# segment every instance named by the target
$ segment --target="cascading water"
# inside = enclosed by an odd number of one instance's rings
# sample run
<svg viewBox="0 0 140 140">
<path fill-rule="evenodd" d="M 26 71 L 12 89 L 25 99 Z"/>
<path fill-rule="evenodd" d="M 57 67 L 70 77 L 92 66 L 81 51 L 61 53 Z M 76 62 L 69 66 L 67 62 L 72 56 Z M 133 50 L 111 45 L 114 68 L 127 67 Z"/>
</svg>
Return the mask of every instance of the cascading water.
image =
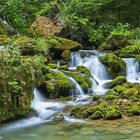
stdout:
<svg viewBox="0 0 140 140">
<path fill-rule="evenodd" d="M 134 58 L 125 58 L 123 59 L 126 63 L 126 76 L 127 80 L 133 83 L 138 82 L 139 84 L 140 77 L 139 76 L 140 72 L 139 67 L 139 62 Z"/>
<path fill-rule="evenodd" d="M 74 78 L 70 77 L 69 78 L 73 84 L 74 88 L 75 89 L 72 89 L 71 93 L 72 91 L 72 95 L 81 95 L 81 96 L 85 94 L 82 88 L 81 87 Z"/>
<path fill-rule="evenodd" d="M 92 88 L 92 92 L 95 92 L 99 94 L 104 94 L 106 91 L 107 90 L 103 88 L 103 86 L 105 83 L 110 81 L 111 77 L 106 70 L 103 64 L 99 61 L 99 57 L 105 55 L 105 53 L 100 53 L 96 51 L 92 50 L 82 50 L 78 52 L 74 52 L 71 54 L 71 58 L 70 69 L 74 69 L 79 65 L 81 65 L 87 67 L 90 71 L 92 75 L 91 79 L 93 84 Z"/>
<path fill-rule="evenodd" d="M 45 97 L 41 94 L 39 90 L 35 88 L 34 93 L 34 98 L 31 105 L 32 109 L 36 111 L 37 113 L 38 114 L 33 117 L 27 118 L 8 124 L 3 128 L 5 129 L 0 129 L 0 132 L 12 131 L 13 129 L 17 129 L 27 127 L 53 121 L 53 117 L 58 113 L 62 113 L 64 116 L 64 121 L 71 122 L 84 122 L 82 121 L 77 119 L 71 118 L 66 114 L 64 112 L 64 108 L 70 106 L 79 105 L 83 105 L 91 103 L 92 100 L 91 100 L 90 96 L 86 95 L 83 90 L 77 82 L 71 77 L 69 77 L 74 86 L 73 94 L 76 96 L 74 100 L 64 103 L 54 101 L 45 99 Z M 87 67 L 90 71 L 92 75 L 91 78 L 90 78 L 93 84 L 90 92 L 93 92 L 97 94 L 104 94 L 107 90 L 108 89 L 104 89 L 103 85 L 108 82 L 111 81 L 111 75 L 108 74 L 103 64 L 99 61 L 99 57 L 105 55 L 105 53 L 100 53 L 96 51 L 90 50 L 82 50 L 78 52 L 73 52 L 71 55 L 70 69 L 76 69 L 77 66 L 80 65 Z M 136 82 L 140 83 L 140 67 L 139 63 L 136 59 L 132 58 L 125 58 L 124 61 L 125 61 L 127 66 L 126 71 L 126 76 L 129 82 Z M 58 61 L 57 65 L 60 65 L 59 61 Z M 60 71 L 58 70 L 53 70 L 56 71 Z"/>
</svg>

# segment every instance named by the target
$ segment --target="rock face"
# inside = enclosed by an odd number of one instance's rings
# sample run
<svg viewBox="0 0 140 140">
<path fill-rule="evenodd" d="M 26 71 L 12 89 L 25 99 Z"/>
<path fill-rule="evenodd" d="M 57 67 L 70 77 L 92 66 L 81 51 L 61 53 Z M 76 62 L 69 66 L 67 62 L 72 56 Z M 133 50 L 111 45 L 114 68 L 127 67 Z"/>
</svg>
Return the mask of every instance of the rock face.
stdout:
<svg viewBox="0 0 140 140">
<path fill-rule="evenodd" d="M 18 118 L 22 116 L 27 115 L 30 109 L 31 101 L 33 97 L 34 80 L 33 71 L 29 63 L 24 60 L 19 54 L 20 53 L 9 50 L 3 50 L 1 51 L 0 52 L 0 97 L 0 123 L 11 119 Z"/>
<path fill-rule="evenodd" d="M 46 37 L 51 35 L 55 35 L 55 34 L 60 32 L 61 30 L 61 28 L 59 26 L 55 25 L 55 23 L 51 20 L 49 18 L 42 16 L 37 17 L 36 19 L 31 26 L 31 31 L 38 35 L 45 36 Z"/>
</svg>

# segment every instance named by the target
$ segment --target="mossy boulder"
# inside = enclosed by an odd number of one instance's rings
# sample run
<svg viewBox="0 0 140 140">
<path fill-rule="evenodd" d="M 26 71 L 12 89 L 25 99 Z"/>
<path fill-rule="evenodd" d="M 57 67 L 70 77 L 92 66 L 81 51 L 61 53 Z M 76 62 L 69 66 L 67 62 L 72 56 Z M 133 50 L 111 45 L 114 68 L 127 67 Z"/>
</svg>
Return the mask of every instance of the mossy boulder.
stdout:
<svg viewBox="0 0 140 140">
<path fill-rule="evenodd" d="M 45 82 L 45 91 L 47 92 L 46 95 L 48 98 L 53 98 L 54 100 L 54 98 L 69 96 L 69 90 L 73 88 L 73 86 L 71 82 L 68 77 L 63 74 L 60 72 L 51 72 L 51 77 L 52 75 L 51 79 Z"/>
<path fill-rule="evenodd" d="M 48 48 L 49 48 L 51 54 L 52 53 L 53 53 L 55 58 L 59 58 L 63 57 L 64 59 L 64 56 L 66 60 L 68 56 L 65 56 L 67 55 L 65 54 L 70 55 L 68 51 L 68 50 L 71 51 L 77 51 L 81 49 L 82 49 L 82 45 L 78 43 L 68 39 L 54 36 L 51 36 L 46 39 Z M 65 53 L 62 52 L 66 51 L 65 52 Z"/>
<path fill-rule="evenodd" d="M 84 66 L 79 66 L 81 65 L 77 66 L 76 71 L 77 71 L 88 76 L 91 76 L 91 71 L 90 73 L 89 69 Z"/>
<path fill-rule="evenodd" d="M 112 101 L 118 98 L 116 97 L 118 96 L 112 95 L 106 95 L 105 97 L 106 101 Z"/>
<path fill-rule="evenodd" d="M 114 79 L 110 82 L 106 84 L 105 83 L 105 87 L 110 88 L 112 88 L 119 85 L 122 85 L 127 82 L 127 79 L 123 76 L 118 76 L 118 77 Z"/>
<path fill-rule="evenodd" d="M 137 45 L 132 45 L 130 46 L 126 46 L 126 47 L 119 50 L 115 51 L 115 54 L 119 56 L 120 57 L 126 58 L 135 57 L 140 54 L 140 47 Z"/>
<path fill-rule="evenodd" d="M 89 118 L 93 120 L 96 120 L 104 118 L 103 117 L 103 115 L 101 111 L 97 111 L 93 113 Z"/>
<path fill-rule="evenodd" d="M 92 97 L 93 101 L 98 101 L 100 98 L 100 96 L 98 95 L 93 95 Z"/>
<path fill-rule="evenodd" d="M 130 36 L 118 35 L 120 34 L 116 35 L 110 35 L 106 40 L 100 47 L 101 50 L 110 51 L 114 51 L 122 48 L 129 44 Z"/>
<path fill-rule="evenodd" d="M 108 72 L 109 73 L 110 73 L 113 78 L 117 78 L 116 77 L 121 75 L 124 76 L 125 76 L 126 70 L 126 64 L 124 60 L 118 57 L 114 54 L 112 53 L 110 53 L 104 56 L 99 57 L 100 61 L 104 64 Z"/>
<path fill-rule="evenodd" d="M 62 59 L 65 61 L 69 61 L 71 56 L 71 51 L 69 50 L 65 50 L 61 55 Z"/>
<path fill-rule="evenodd" d="M 3 45 L 4 45 L 10 41 L 10 38 L 6 35 L 0 35 L 0 46 Z"/>
<path fill-rule="evenodd" d="M 126 87 L 121 85 L 118 85 L 113 88 L 113 89 L 116 93 L 120 94 L 127 89 Z"/>
<path fill-rule="evenodd" d="M 68 70 L 68 66 L 66 65 L 62 65 L 64 66 L 59 66 L 58 69 L 61 70 Z"/>
<path fill-rule="evenodd" d="M 105 119 L 110 120 L 118 119 L 122 118 L 122 112 L 120 110 L 113 108 L 107 110 L 105 115 Z"/>
<path fill-rule="evenodd" d="M 30 110 L 31 102 L 33 98 L 33 92 L 35 80 L 34 73 L 34 71 L 30 63 L 20 56 L 19 52 L 11 50 L 3 49 L 5 50 L 0 51 L 0 74 L 1 72 L 0 79 L 0 123 L 8 120 L 18 118 L 24 116 L 28 114 Z"/>
<path fill-rule="evenodd" d="M 131 116 L 136 116 L 140 115 L 140 106 L 134 105 L 136 106 L 132 106 L 128 111 L 128 115 Z"/>
<path fill-rule="evenodd" d="M 77 117 L 78 118 L 82 118 L 82 112 L 85 110 L 83 108 L 79 106 L 76 106 L 72 108 L 70 112 L 71 112 L 70 115 L 71 116 Z"/>
<path fill-rule="evenodd" d="M 134 88 L 130 88 L 128 89 L 123 92 L 124 98 L 129 99 L 138 98 L 139 96 L 138 91 Z"/>
<path fill-rule="evenodd" d="M 11 43 L 12 41 L 12 46 L 18 48 L 20 51 L 22 55 L 26 55 L 31 56 L 39 54 L 44 55 L 48 52 L 48 49 L 47 44 L 45 39 L 41 38 L 35 39 L 25 36 L 22 36 L 18 35 L 13 37 Z"/>
</svg>

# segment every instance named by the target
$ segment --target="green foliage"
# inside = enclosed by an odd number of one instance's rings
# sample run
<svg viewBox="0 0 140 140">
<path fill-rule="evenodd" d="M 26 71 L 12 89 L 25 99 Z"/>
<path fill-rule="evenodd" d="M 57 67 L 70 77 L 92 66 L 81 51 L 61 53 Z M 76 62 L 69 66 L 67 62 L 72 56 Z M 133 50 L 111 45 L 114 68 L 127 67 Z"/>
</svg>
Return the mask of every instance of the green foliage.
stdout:
<svg viewBox="0 0 140 140">
<path fill-rule="evenodd" d="M 98 95 L 93 95 L 92 97 L 93 101 L 98 101 L 100 98 L 100 96 Z"/>
<path fill-rule="evenodd" d="M 129 24 L 125 24 L 119 23 L 115 26 L 117 27 L 114 27 L 112 31 L 109 33 L 112 35 L 127 36 L 131 36 L 132 32 L 130 30 L 130 25 Z"/>
<path fill-rule="evenodd" d="M 37 38 L 35 42 L 36 42 L 36 46 L 40 49 L 42 50 L 47 54 L 49 51 L 47 44 L 46 39 L 42 38 Z"/>
</svg>

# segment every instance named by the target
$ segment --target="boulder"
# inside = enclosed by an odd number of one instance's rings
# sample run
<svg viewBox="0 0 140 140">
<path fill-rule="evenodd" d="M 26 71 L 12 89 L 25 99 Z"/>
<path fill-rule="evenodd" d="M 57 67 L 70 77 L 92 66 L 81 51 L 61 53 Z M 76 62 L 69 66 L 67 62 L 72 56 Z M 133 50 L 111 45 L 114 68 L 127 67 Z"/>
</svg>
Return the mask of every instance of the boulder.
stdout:
<svg viewBox="0 0 140 140">
<path fill-rule="evenodd" d="M 51 35 L 55 35 L 55 34 L 60 32 L 61 30 L 61 28 L 55 24 L 52 20 L 44 16 L 39 16 L 39 18 L 38 16 L 32 24 L 30 28 L 30 31 L 34 34 L 38 36 L 44 36 L 46 37 Z"/>
</svg>

